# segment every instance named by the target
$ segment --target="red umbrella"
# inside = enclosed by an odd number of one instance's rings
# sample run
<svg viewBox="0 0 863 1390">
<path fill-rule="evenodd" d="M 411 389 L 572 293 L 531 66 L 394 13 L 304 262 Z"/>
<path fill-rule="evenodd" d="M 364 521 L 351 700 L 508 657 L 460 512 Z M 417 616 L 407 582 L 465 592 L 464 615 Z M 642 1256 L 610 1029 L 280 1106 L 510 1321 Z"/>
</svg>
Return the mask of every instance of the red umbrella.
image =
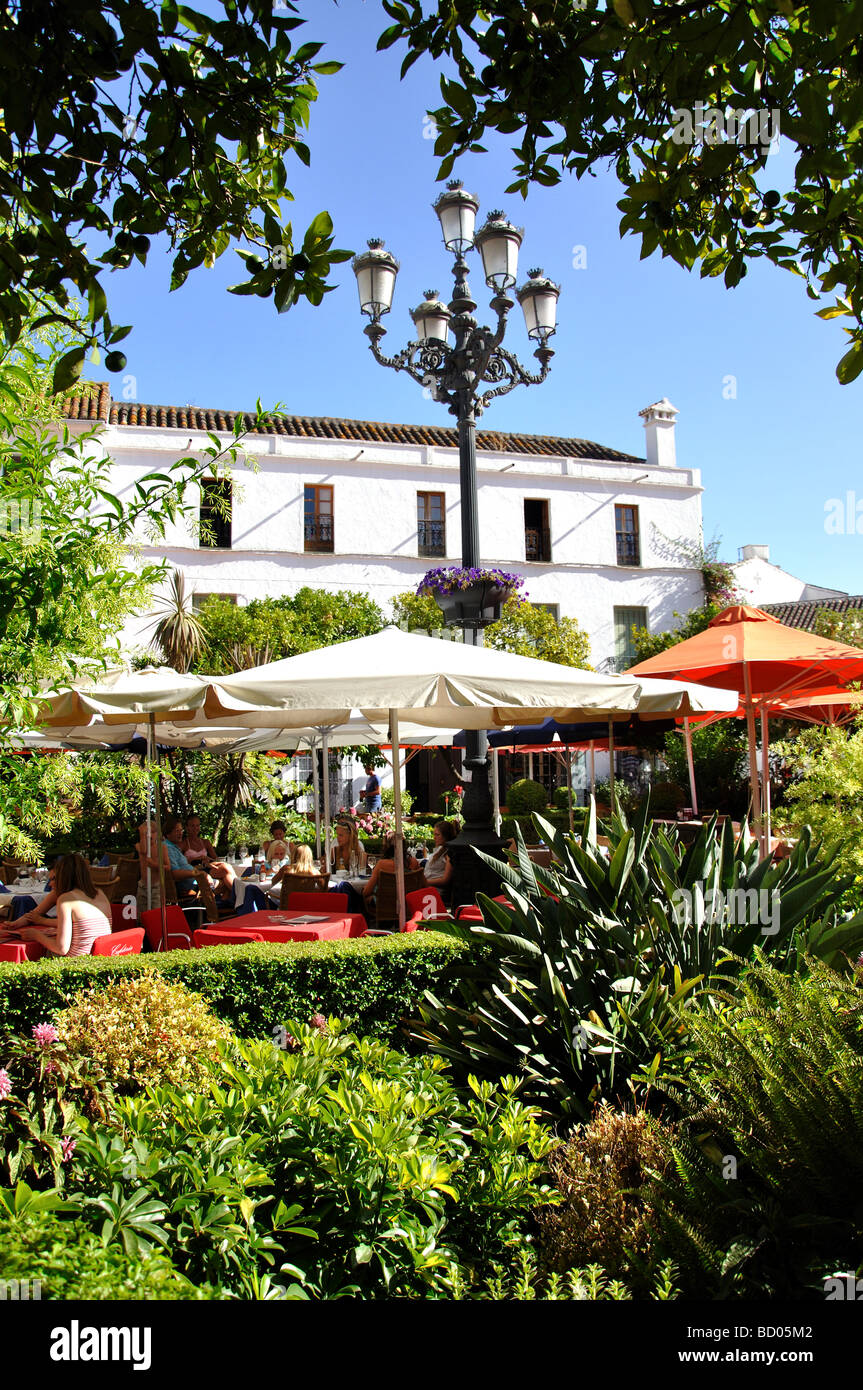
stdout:
<svg viewBox="0 0 863 1390">
<path fill-rule="evenodd" d="M 631 668 L 627 675 L 661 676 L 704 683 L 740 691 L 742 714 L 746 716 L 749 739 L 749 763 L 754 821 L 764 840 L 756 751 L 755 715 L 758 710 L 762 720 L 762 756 L 766 788 L 767 752 L 766 724 L 768 712 L 792 700 L 807 697 L 811 705 L 817 705 L 816 695 L 834 694 L 849 682 L 863 678 L 863 650 L 781 624 L 774 616 L 756 608 L 734 605 L 712 619 L 706 630 Z"/>
</svg>

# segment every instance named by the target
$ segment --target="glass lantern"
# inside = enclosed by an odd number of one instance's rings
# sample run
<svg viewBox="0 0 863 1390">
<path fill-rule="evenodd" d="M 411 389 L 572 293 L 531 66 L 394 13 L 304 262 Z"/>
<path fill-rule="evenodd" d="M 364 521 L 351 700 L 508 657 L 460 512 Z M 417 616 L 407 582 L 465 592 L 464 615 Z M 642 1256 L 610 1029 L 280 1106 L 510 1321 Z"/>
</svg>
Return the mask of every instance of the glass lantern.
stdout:
<svg viewBox="0 0 863 1390">
<path fill-rule="evenodd" d="M 501 210 L 497 210 L 490 213 L 484 225 L 476 235 L 475 242 L 480 251 L 487 286 L 502 294 L 516 284 L 518 253 L 523 237 L 523 230 L 512 225 Z"/>
<path fill-rule="evenodd" d="M 516 297 L 522 308 L 528 334 L 530 338 L 544 344 L 556 330 L 556 316 L 560 287 L 544 275 L 542 269 L 533 269 L 528 272 L 528 281 L 516 291 Z"/>
<path fill-rule="evenodd" d="M 351 263 L 357 280 L 361 312 L 376 320 L 391 309 L 396 277 L 400 264 L 392 254 L 384 250 L 384 241 L 378 238 L 368 240 L 369 250 L 355 257 Z"/>
<path fill-rule="evenodd" d="M 424 301 L 416 309 L 411 311 L 411 317 L 414 323 L 418 341 L 436 340 L 446 342 L 452 311 L 439 299 L 437 290 L 426 290 Z"/>
<path fill-rule="evenodd" d="M 447 185 L 447 190 L 438 197 L 432 206 L 440 221 L 445 246 L 451 253 L 461 255 L 472 248 L 474 241 L 475 220 L 479 207 L 479 200 L 464 189 L 461 180 L 452 180 Z"/>
</svg>

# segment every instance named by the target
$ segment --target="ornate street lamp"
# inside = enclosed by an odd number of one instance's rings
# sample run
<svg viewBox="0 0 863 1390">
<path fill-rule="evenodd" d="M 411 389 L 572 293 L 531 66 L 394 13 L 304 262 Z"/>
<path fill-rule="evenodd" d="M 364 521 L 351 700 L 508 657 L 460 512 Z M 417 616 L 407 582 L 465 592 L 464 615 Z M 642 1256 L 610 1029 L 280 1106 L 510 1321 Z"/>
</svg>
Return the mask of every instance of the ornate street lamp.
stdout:
<svg viewBox="0 0 863 1390">
<path fill-rule="evenodd" d="M 376 362 L 406 373 L 446 405 L 458 421 L 463 567 L 476 568 L 480 566 L 476 456 L 476 421 L 490 401 L 522 385 L 540 384 L 547 377 L 553 352 L 547 343 L 555 331 L 559 288 L 539 270 L 532 270 L 526 283 L 516 291 L 541 370 L 531 374 L 503 344 L 508 314 L 515 303 L 508 293 L 515 285 L 523 231 L 513 226 L 501 211 L 493 211 L 479 230 L 475 230 L 479 200 L 454 179 L 434 203 L 446 248 L 453 256 L 454 290 L 448 307 L 439 300 L 436 291 L 427 291 L 424 302 L 412 312 L 417 338 L 392 358 L 379 351 L 386 331 L 379 320 L 391 308 L 398 264 L 379 240 L 369 242 L 369 250 L 354 259 L 362 313 L 371 319 L 365 329 Z M 494 855 L 502 845 L 492 826 L 493 807 L 488 782 L 487 740 L 484 733 L 468 731 L 464 763 L 471 773 L 463 801 L 464 829 L 448 848 L 453 865 L 453 901 L 472 901 L 478 888 L 495 890 L 495 880 L 473 853 L 474 846 Z M 478 326 L 468 280 L 467 253 L 479 249 L 486 285 L 495 292 L 489 304 L 498 319 L 494 329 Z M 482 644 L 482 628 L 493 619 L 479 612 L 469 615 L 461 605 L 458 621 L 466 642 Z"/>
</svg>

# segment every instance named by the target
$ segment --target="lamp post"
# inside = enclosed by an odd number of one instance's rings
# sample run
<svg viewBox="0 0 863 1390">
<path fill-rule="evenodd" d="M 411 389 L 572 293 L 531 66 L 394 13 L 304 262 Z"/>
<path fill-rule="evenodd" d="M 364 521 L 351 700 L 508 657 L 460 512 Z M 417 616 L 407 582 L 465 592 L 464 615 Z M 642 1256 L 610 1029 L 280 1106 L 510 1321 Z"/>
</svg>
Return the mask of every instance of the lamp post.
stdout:
<svg viewBox="0 0 863 1390">
<path fill-rule="evenodd" d="M 555 331 L 559 287 L 536 269 L 515 293 L 523 311 L 528 334 L 535 343 L 541 371 L 532 374 L 502 345 L 513 300 L 508 293 L 516 285 L 518 254 L 524 234 L 499 211 L 491 211 L 484 225 L 476 231 L 479 200 L 454 179 L 432 205 L 440 222 L 445 247 L 453 257 L 454 288 L 449 306 L 440 301 L 436 291 L 426 291 L 424 301 L 411 313 L 417 337 L 392 358 L 382 353 L 379 346 L 386 331 L 380 319 L 390 311 L 399 265 L 380 239 L 369 240 L 368 250 L 354 258 L 353 268 L 357 278 L 361 312 L 371 319 L 365 329 L 375 361 L 397 371 L 405 371 L 457 418 L 461 505 L 462 563 L 466 569 L 480 566 L 476 453 L 476 421 L 490 401 L 522 385 L 541 384 L 548 374 L 553 351 L 547 343 Z M 499 853 L 501 842 L 492 825 L 493 806 L 489 788 L 488 747 L 485 732 L 467 731 L 465 766 L 470 772 L 463 803 L 464 829 L 448 847 L 453 867 L 453 902 L 472 901 L 477 888 L 494 887 L 493 879 L 473 853 L 473 848 Z M 486 284 L 494 293 L 489 305 L 498 319 L 494 330 L 478 325 L 468 279 L 467 253 L 479 249 Z M 482 629 L 491 618 L 463 613 L 460 621 L 466 642 L 482 645 Z"/>
</svg>

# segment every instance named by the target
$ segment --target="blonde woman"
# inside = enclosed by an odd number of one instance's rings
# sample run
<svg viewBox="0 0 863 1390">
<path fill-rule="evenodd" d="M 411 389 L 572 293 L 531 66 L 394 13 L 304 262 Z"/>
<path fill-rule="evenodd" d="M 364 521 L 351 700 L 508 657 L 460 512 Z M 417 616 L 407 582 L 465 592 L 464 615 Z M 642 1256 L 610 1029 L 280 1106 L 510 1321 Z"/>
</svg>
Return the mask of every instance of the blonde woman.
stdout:
<svg viewBox="0 0 863 1390">
<path fill-rule="evenodd" d="M 341 868 L 350 872 L 354 864 L 356 872 L 363 872 L 366 867 L 366 854 L 360 842 L 356 825 L 340 820 L 336 826 L 336 843 L 331 850 L 331 859 L 332 873 Z"/>
<path fill-rule="evenodd" d="M 273 878 L 271 887 L 275 887 L 286 874 L 312 875 L 316 875 L 318 871 L 314 863 L 311 849 L 308 845 L 297 843 L 291 847 L 290 859 L 285 859 Z"/>
</svg>

